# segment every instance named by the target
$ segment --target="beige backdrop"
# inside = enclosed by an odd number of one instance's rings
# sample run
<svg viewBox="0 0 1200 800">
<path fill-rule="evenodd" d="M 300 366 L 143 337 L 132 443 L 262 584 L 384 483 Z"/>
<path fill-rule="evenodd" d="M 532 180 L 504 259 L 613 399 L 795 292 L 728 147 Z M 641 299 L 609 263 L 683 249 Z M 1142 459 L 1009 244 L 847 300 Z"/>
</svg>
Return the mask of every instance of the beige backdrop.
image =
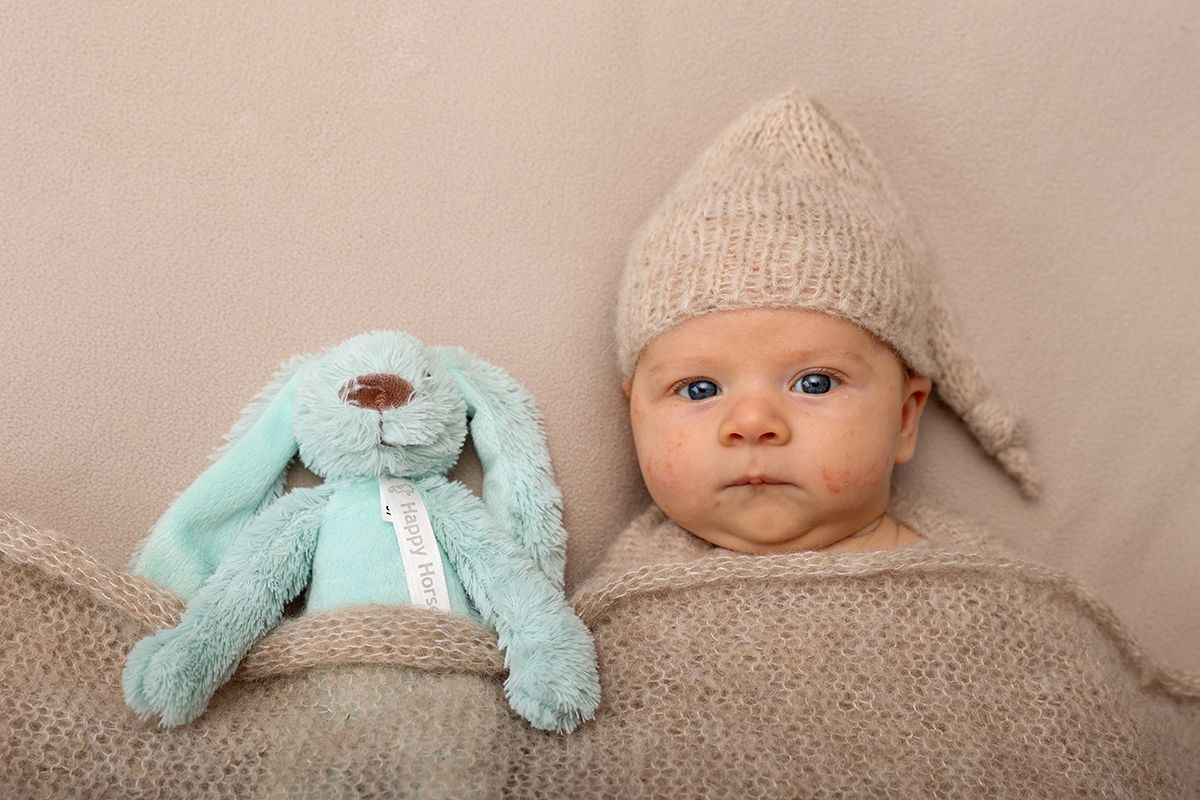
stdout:
<svg viewBox="0 0 1200 800">
<path fill-rule="evenodd" d="M 1066 569 L 1106 598 L 1153 654 L 1172 666 L 1200 671 L 1200 537 L 1200 369 L 1200 268 L 1200 6 L 1190 0 L 1139 2 L 772 2 L 169 3 L 124 1 L 104 4 L 5 3 L 0 12 L 0 371 L 0 507 L 67 534 L 104 560 L 120 565 L 160 512 L 203 468 L 227 427 L 280 361 L 373 328 L 402 328 L 433 343 L 460 344 L 505 366 L 534 392 L 543 408 L 572 536 L 570 576 L 577 581 L 606 542 L 644 502 L 612 363 L 612 302 L 622 258 L 633 230 L 688 162 L 739 112 L 791 86 L 811 91 L 857 126 L 885 164 L 932 245 L 969 345 L 1003 399 L 1028 419 L 1048 496 L 1029 506 L 940 405 L 931 408 L 917 460 L 899 481 L 992 528 L 1023 553 Z"/>
</svg>

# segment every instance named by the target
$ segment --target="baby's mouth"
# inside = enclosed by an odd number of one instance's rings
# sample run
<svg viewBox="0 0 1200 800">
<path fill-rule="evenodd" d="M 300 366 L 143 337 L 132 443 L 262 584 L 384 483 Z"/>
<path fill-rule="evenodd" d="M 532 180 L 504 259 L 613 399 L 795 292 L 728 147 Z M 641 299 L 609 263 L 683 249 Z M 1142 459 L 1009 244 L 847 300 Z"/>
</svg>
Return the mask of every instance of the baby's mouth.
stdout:
<svg viewBox="0 0 1200 800">
<path fill-rule="evenodd" d="M 733 482 L 728 484 L 727 488 L 742 486 L 763 486 L 786 485 L 788 482 L 771 477 L 767 475 L 748 475 L 740 478 Z"/>
</svg>

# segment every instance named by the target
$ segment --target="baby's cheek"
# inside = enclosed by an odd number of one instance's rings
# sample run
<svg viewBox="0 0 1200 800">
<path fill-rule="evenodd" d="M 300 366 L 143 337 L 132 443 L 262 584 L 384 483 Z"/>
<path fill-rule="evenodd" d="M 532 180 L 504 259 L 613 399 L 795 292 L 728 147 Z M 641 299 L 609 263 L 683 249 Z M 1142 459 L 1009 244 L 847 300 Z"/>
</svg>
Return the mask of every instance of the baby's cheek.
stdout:
<svg viewBox="0 0 1200 800">
<path fill-rule="evenodd" d="M 837 432 L 831 432 L 822 438 L 813 449 L 813 456 L 821 461 L 819 474 L 825 489 L 831 495 L 840 495 L 858 484 L 862 477 L 860 473 L 862 466 L 854 456 L 860 443 L 854 429 L 850 427 Z"/>
<path fill-rule="evenodd" d="M 648 413 L 644 423 L 639 430 L 642 435 L 637 438 L 639 463 L 645 484 L 654 500 L 667 514 L 679 513 L 698 502 L 700 464 L 705 463 L 703 448 L 699 447 L 700 438 L 685 426 L 670 424 L 669 420 L 656 419 Z"/>
<path fill-rule="evenodd" d="M 674 487 L 678 482 L 677 465 L 670 453 L 658 453 L 656 454 L 647 454 L 641 461 L 643 476 L 648 485 L 659 486 L 666 488 Z"/>
<path fill-rule="evenodd" d="M 849 488 L 854 481 L 854 476 L 850 469 L 845 469 L 826 467 L 821 468 L 821 476 L 824 482 L 827 492 L 832 495 L 837 495 Z"/>
<path fill-rule="evenodd" d="M 832 452 L 841 454 L 842 458 L 827 462 L 820 468 L 820 476 L 829 495 L 840 495 L 846 493 L 874 493 L 880 483 L 887 480 L 894 462 L 890 460 L 888 452 L 863 452 L 864 442 L 853 434 L 848 434 Z"/>
<path fill-rule="evenodd" d="M 645 412 L 640 402 L 635 399 L 630 402 L 630 413 L 631 421 L 635 426 L 643 422 L 645 418 Z"/>
<path fill-rule="evenodd" d="M 675 504 L 685 500 L 685 495 L 694 492 L 696 484 L 696 459 L 690 449 L 687 434 L 676 432 L 657 438 L 640 459 L 644 480 L 654 496 L 664 501 L 670 498 Z"/>
<path fill-rule="evenodd" d="M 640 460 L 640 466 L 643 477 L 647 485 L 655 485 L 658 481 L 658 474 L 655 460 L 653 456 L 645 455 Z"/>
<path fill-rule="evenodd" d="M 889 459 L 886 455 L 877 455 L 873 458 L 864 456 L 864 462 L 857 472 L 857 478 L 852 484 L 854 490 L 866 496 L 873 496 L 889 481 L 892 467 L 894 466 L 894 460 Z"/>
</svg>

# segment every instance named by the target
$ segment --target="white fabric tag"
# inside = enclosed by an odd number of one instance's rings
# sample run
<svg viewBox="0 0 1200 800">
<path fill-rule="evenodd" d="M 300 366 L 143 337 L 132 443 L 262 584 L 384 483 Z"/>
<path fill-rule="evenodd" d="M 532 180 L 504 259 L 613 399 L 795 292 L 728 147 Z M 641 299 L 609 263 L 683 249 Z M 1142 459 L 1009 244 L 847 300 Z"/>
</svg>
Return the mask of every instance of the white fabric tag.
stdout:
<svg viewBox="0 0 1200 800">
<path fill-rule="evenodd" d="M 413 604 L 451 612 L 443 561 L 424 503 L 415 485 L 405 479 L 385 477 L 380 479 L 380 498 L 382 518 L 393 524 L 401 553 L 409 595 Z"/>
</svg>

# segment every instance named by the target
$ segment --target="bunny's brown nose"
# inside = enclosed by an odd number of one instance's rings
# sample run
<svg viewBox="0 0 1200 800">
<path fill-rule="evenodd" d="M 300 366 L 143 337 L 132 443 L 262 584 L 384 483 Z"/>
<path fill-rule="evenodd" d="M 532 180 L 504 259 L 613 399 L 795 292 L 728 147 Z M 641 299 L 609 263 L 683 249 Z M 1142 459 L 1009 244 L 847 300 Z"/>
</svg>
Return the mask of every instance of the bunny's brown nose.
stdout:
<svg viewBox="0 0 1200 800">
<path fill-rule="evenodd" d="M 414 391 L 412 385 L 400 376 L 392 374 L 373 373 L 352 378 L 341 387 L 339 394 L 343 401 L 355 406 L 383 410 L 404 405 L 410 398 Z"/>
</svg>

